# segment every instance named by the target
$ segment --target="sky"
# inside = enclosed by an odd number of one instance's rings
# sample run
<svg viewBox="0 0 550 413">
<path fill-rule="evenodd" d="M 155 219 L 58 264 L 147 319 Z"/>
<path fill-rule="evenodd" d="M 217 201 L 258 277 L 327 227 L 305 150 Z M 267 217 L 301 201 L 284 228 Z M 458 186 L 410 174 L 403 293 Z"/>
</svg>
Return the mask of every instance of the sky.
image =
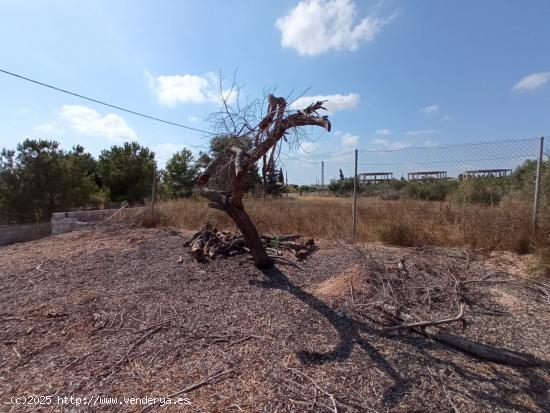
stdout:
<svg viewBox="0 0 550 413">
<path fill-rule="evenodd" d="M 369 0 L 268 0 L 104 1 L 79 1 L 1 0 L 0 5 L 0 69 L 159 118 L 203 130 L 212 130 L 207 115 L 220 109 L 219 95 L 220 73 L 223 87 L 229 87 L 234 76 L 242 87 L 241 100 L 260 99 L 269 88 L 284 96 L 299 98 L 292 107 L 305 106 L 316 99 L 326 100 L 333 127 L 331 134 L 312 129 L 298 148 L 284 150 L 296 157 L 356 149 L 390 149 L 504 139 L 527 139 L 550 134 L 550 2 L 546 0 L 514 1 Z M 161 167 L 174 151 L 187 147 L 196 153 L 208 145 L 207 134 L 149 120 L 58 92 L 0 73 L 0 147 L 13 148 L 25 138 L 56 139 L 66 150 L 79 143 L 97 157 L 102 149 L 133 139 L 154 150 Z"/>
</svg>

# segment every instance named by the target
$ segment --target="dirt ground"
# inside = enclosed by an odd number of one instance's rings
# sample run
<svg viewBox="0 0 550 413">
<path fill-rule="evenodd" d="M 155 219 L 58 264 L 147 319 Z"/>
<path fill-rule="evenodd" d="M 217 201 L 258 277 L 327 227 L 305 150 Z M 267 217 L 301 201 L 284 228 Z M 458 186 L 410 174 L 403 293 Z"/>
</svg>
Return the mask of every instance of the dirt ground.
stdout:
<svg viewBox="0 0 550 413">
<path fill-rule="evenodd" d="M 298 267 L 282 264 L 266 272 L 258 271 L 244 255 L 197 264 L 182 245 L 187 234 L 179 230 L 99 226 L 25 243 L 0 248 L 0 412 L 180 411 L 185 412 L 494 412 L 550 412 L 550 311 L 547 290 L 523 283 L 531 257 L 483 255 L 451 249 L 445 251 L 451 263 L 475 263 L 489 271 L 508 271 L 518 282 L 471 283 L 472 295 L 465 308 L 465 322 L 444 326 L 450 332 L 484 343 L 531 355 L 547 363 L 535 368 L 518 368 L 487 362 L 410 331 L 382 332 L 384 322 L 364 298 L 366 262 L 376 260 L 391 270 L 404 256 L 408 263 L 428 263 L 442 249 L 391 248 L 373 244 L 352 245 L 329 241 L 318 242 L 319 249 Z M 172 406 L 128 404 L 122 397 L 186 397 L 190 404 Z M 11 405 L 12 395 L 21 398 L 32 395 L 54 395 L 51 405 Z M 57 404 L 57 396 L 88 397 L 95 405 Z M 483 277 L 483 273 L 455 275 L 459 277 Z"/>
</svg>

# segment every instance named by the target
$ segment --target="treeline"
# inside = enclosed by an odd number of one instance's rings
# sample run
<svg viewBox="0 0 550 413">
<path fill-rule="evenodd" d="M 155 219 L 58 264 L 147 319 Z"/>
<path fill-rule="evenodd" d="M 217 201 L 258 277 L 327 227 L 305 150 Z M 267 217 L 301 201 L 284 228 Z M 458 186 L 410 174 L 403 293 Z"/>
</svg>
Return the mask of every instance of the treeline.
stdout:
<svg viewBox="0 0 550 413">
<path fill-rule="evenodd" d="M 537 162 L 532 160 L 526 160 L 523 164 L 516 168 L 510 176 L 504 177 L 480 177 L 465 179 L 428 179 L 417 181 L 411 181 L 403 179 L 393 179 L 386 182 L 366 184 L 362 183 L 358 185 L 358 193 L 364 196 L 375 196 L 386 200 L 411 199 L 438 201 L 448 200 L 456 202 L 475 203 L 489 205 L 496 205 L 507 195 L 514 193 L 523 197 L 532 197 L 534 192 Z M 331 181 L 328 190 L 338 196 L 348 196 L 353 190 L 353 177 L 345 178 L 342 174 L 340 179 Z M 550 203 L 550 160 L 545 160 L 542 166 L 542 195 Z M 302 188 L 306 190 L 310 188 Z"/>
<path fill-rule="evenodd" d="M 0 156 L 0 224 L 39 222 L 49 220 L 53 212 L 110 207 L 111 203 L 126 201 L 133 205 L 143 204 L 150 199 L 154 179 L 157 195 L 161 198 L 191 197 L 199 173 L 214 157 L 223 152 L 228 146 L 238 144 L 229 137 L 216 137 L 211 140 L 209 151 L 200 153 L 196 159 L 190 150 L 184 148 L 171 157 L 163 170 L 158 170 L 154 152 L 136 142 L 127 142 L 102 151 L 97 160 L 79 144 L 68 151 L 61 149 L 58 142 L 51 140 L 38 140 L 28 139 L 17 145 L 15 150 L 2 149 Z M 277 194 L 282 186 L 282 172 L 278 171 L 266 177 L 261 178 L 258 169 L 249 172 L 248 190 Z M 248 144 L 240 140 L 239 145 Z"/>
</svg>

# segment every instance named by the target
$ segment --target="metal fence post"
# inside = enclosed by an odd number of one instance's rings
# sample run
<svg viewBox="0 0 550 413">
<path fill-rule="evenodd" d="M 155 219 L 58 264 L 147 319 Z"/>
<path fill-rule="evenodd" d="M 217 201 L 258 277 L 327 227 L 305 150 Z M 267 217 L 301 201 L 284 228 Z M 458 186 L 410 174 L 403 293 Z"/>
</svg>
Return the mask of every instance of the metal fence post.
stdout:
<svg viewBox="0 0 550 413">
<path fill-rule="evenodd" d="M 532 231 L 535 232 L 537 227 L 538 212 L 539 204 L 540 186 L 543 156 L 544 138 L 545 137 L 541 137 L 540 140 L 539 156 L 538 156 L 536 176 L 535 187 L 533 208 L 532 227 Z"/>
<path fill-rule="evenodd" d="M 356 236 L 356 226 L 357 204 L 357 184 L 358 162 L 358 151 L 356 148 L 355 153 L 354 168 L 353 191 L 353 196 L 352 219 L 352 241 L 355 242 Z"/>
<path fill-rule="evenodd" d="M 324 161 L 322 161 L 321 164 L 321 189 L 324 189 Z"/>
<path fill-rule="evenodd" d="M 157 176 L 156 169 L 156 165 L 153 170 L 153 176 L 151 194 L 151 205 L 150 203 L 151 209 L 151 219 L 154 226 L 155 218 L 155 207 L 156 187 L 156 174 Z"/>
</svg>

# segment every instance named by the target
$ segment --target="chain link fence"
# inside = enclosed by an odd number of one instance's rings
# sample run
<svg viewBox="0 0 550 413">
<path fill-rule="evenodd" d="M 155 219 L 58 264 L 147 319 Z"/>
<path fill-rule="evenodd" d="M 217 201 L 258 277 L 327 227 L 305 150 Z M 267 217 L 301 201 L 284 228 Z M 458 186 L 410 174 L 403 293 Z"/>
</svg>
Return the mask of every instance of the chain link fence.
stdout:
<svg viewBox="0 0 550 413">
<path fill-rule="evenodd" d="M 549 191 L 550 178 L 548 157 L 543 154 L 544 138 L 523 139 L 453 144 L 434 146 L 397 146 L 384 149 L 361 149 L 335 153 L 307 153 L 301 152 L 291 155 L 281 155 L 280 163 L 286 178 L 287 196 L 304 200 L 337 197 L 342 202 L 349 200 L 349 220 L 343 220 L 341 225 L 348 225 L 351 239 L 366 225 L 372 226 L 390 220 L 394 226 L 407 218 L 411 221 L 411 210 L 420 208 L 424 215 L 441 216 L 448 209 L 461 209 L 463 215 L 476 212 L 487 217 L 491 212 L 480 213 L 487 207 L 493 207 L 492 214 L 498 217 L 491 220 L 492 225 L 500 228 L 499 236 L 503 236 L 517 225 L 534 229 L 541 210 L 548 210 L 550 196 L 539 196 Z M 497 207 L 521 203 L 522 209 L 514 211 L 522 217 L 513 224 L 508 209 Z M 434 220 L 422 220 L 424 225 L 431 226 Z M 382 212 L 391 209 L 391 218 Z M 409 231 L 422 232 L 420 228 L 413 228 Z M 467 222 L 462 217 L 462 226 Z"/>
</svg>

